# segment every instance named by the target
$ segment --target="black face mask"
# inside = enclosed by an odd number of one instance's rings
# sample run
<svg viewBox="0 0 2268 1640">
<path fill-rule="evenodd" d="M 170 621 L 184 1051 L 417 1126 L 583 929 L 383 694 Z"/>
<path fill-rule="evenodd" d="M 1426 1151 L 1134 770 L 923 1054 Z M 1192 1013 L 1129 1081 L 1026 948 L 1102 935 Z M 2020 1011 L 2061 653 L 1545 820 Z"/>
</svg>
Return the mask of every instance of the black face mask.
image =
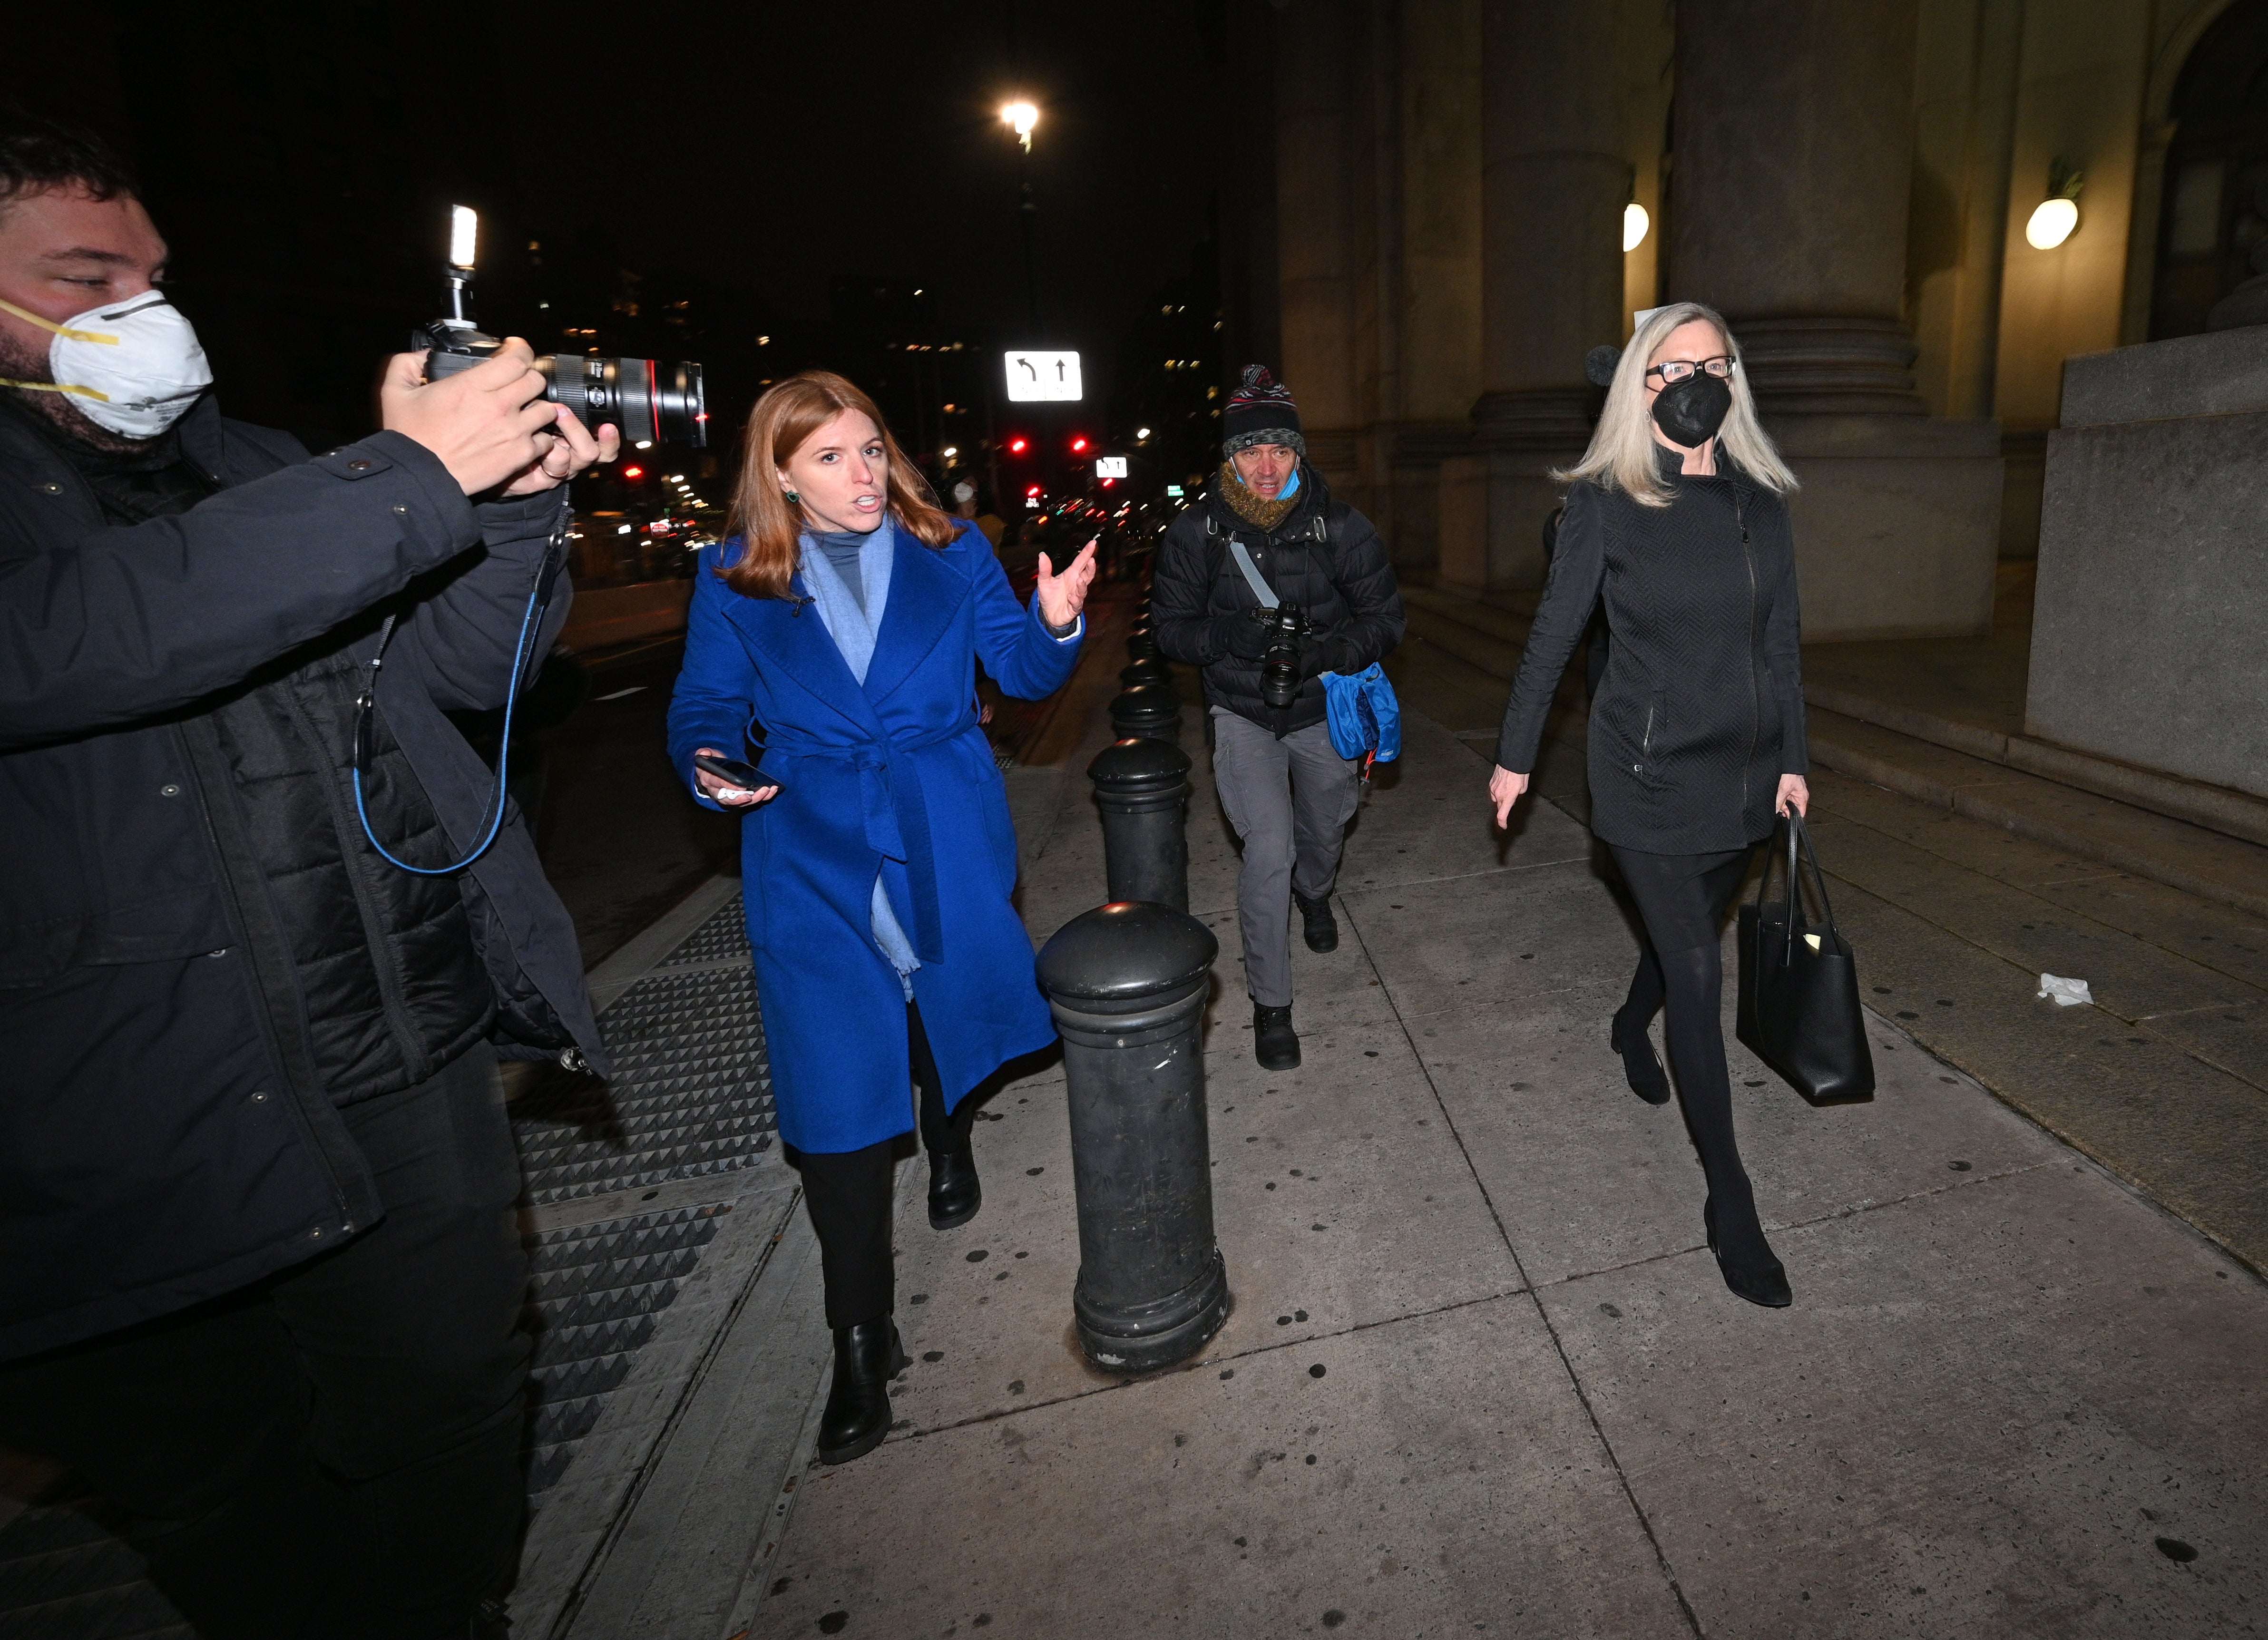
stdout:
<svg viewBox="0 0 2268 1640">
<path fill-rule="evenodd" d="M 1675 445 L 1686 449 L 1697 448 L 1716 436 L 1729 412 L 1733 400 L 1727 380 L 1697 371 L 1693 376 L 1663 387 L 1656 396 L 1651 411 L 1654 422 Z"/>
</svg>

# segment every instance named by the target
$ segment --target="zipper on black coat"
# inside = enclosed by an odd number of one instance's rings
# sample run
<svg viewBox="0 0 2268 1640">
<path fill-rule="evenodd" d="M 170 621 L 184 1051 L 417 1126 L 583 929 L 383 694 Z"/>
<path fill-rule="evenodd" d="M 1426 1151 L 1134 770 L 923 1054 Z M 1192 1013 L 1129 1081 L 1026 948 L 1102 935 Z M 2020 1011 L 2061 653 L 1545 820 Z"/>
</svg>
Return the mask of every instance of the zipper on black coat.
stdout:
<svg viewBox="0 0 2268 1640">
<path fill-rule="evenodd" d="M 291 680 L 283 686 L 288 710 L 306 742 L 308 756 L 320 767 L 320 783 L 336 840 L 338 856 L 361 922 L 382 1011 L 409 1083 L 423 1082 L 438 1070 L 406 1003 L 408 979 L 401 970 L 399 942 L 392 937 L 378 901 L 379 894 L 371 879 L 373 860 L 364 851 L 361 822 L 350 803 L 349 775 L 339 768 L 334 751 L 299 692 L 299 680 Z M 331 673 L 322 673 L 317 680 L 320 688 L 331 688 Z"/>
<path fill-rule="evenodd" d="M 1736 481 L 1732 491 L 1749 583 L 1749 602 L 1748 629 L 1749 650 L 1746 669 L 1751 696 L 1751 733 L 1743 771 L 1743 808 L 1745 805 L 1745 782 L 1751 776 L 1760 729 L 1761 704 L 1756 676 L 1758 578 L 1749 532 L 1745 523 L 1741 488 Z"/>
</svg>

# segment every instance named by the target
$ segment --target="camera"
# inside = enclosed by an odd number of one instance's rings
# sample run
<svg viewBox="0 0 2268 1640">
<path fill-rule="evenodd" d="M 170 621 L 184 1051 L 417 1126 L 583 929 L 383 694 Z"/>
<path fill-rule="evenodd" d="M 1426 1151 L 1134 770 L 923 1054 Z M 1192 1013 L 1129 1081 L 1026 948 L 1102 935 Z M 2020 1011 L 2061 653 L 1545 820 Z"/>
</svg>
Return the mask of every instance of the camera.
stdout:
<svg viewBox="0 0 2268 1640">
<path fill-rule="evenodd" d="M 1299 641 L 1314 631 L 1298 606 L 1285 605 L 1277 608 L 1257 610 L 1256 618 L 1269 631 L 1269 641 L 1261 660 L 1261 691 L 1264 702 L 1272 710 L 1286 710 L 1295 702 L 1302 681 Z"/>
<path fill-rule="evenodd" d="M 626 447 L 666 442 L 705 449 L 707 413 L 702 365 L 687 361 L 663 365 L 652 359 L 564 355 L 538 357 L 534 365 L 547 379 L 546 401 L 566 407 L 592 430 L 607 423 L 619 426 Z M 428 351 L 426 371 L 429 381 L 462 371 L 494 355 L 502 342 L 475 326 L 471 301 L 477 217 L 468 208 L 456 207 L 453 214 L 452 247 L 445 280 L 446 314 L 412 332 L 411 349 Z"/>
</svg>

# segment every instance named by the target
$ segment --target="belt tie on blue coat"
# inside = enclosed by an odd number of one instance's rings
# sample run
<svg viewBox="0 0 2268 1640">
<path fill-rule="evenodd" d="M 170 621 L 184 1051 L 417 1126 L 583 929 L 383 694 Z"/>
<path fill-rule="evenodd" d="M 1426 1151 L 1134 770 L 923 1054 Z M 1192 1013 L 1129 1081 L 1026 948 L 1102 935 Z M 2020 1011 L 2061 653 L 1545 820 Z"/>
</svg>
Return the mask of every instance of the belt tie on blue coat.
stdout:
<svg viewBox="0 0 2268 1640">
<path fill-rule="evenodd" d="M 892 735 L 887 746 L 843 747 L 792 737 L 774 736 L 767 745 L 796 756 L 848 758 L 858 772 L 863 827 L 866 843 L 883 857 L 903 864 L 912 901 L 910 923 L 904 922 L 917 957 L 928 965 L 945 960 L 934 856 L 923 787 L 910 760 L 903 755 L 952 740 L 976 725 L 974 713 L 966 714 L 945 728 Z"/>
</svg>

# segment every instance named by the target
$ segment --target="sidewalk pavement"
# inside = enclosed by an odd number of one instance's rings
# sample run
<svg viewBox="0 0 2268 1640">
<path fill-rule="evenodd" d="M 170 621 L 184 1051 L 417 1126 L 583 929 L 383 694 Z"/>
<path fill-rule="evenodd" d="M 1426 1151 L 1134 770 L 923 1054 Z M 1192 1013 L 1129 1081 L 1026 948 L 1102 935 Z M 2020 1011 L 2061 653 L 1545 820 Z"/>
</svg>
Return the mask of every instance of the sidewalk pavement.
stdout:
<svg viewBox="0 0 2268 1640">
<path fill-rule="evenodd" d="M 1701 1241 L 1702 1177 L 1676 1114 L 1631 1096 L 1605 1036 L 1636 943 L 1591 865 L 1588 834 L 1547 801 L 1493 835 L 1480 799 L 1484 765 L 1444 728 L 1413 714 L 1404 761 L 1361 813 L 1339 884 L 1340 951 L 1297 958 L 1303 1068 L 1264 1074 L 1253 1064 L 1233 907 L 1234 857 L 1200 757 L 1190 819 L 1192 902 L 1224 946 L 1206 1041 L 1219 1230 L 1236 1303 L 1201 1360 L 1144 1380 L 1099 1375 L 1082 1363 L 1070 1326 L 1078 1247 L 1059 1069 L 993 1096 L 976 1130 L 988 1201 L 970 1226 L 930 1232 L 915 1164 L 902 1175 L 899 1320 L 916 1364 L 895 1391 L 900 1425 L 877 1452 L 843 1467 L 812 1467 L 743 1507 L 763 1574 L 713 1629 L 627 1623 L 609 1634 L 1253 1636 L 2181 1636 L 2257 1631 L 2268 1609 L 2268 1441 L 2258 1387 L 2268 1346 L 2268 1290 L 2242 1264 L 1934 1056 L 1895 1021 L 1870 1018 L 1881 1090 L 1873 1105 L 1815 1111 L 1734 1046 L 1736 1113 L 1763 1213 L 1796 1290 L 1793 1309 L 1766 1313 L 1729 1295 Z M 1035 939 L 1101 897 L 1100 835 L 1075 773 L 1023 890 Z"/>
</svg>

